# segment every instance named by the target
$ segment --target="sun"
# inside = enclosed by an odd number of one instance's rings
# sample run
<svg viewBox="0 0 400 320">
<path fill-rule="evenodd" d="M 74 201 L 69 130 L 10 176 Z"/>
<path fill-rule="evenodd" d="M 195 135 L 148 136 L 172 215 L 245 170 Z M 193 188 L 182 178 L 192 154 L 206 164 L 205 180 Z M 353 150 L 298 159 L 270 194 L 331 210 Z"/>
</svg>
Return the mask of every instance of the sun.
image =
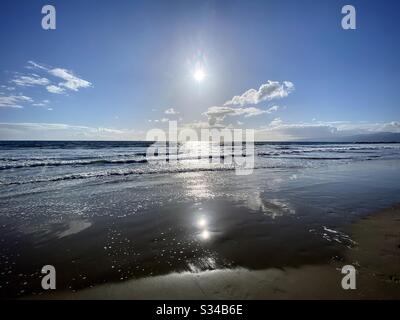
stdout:
<svg viewBox="0 0 400 320">
<path fill-rule="evenodd" d="M 206 75 L 205 71 L 202 69 L 197 69 L 194 73 L 193 75 L 194 79 L 198 82 L 202 82 L 205 79 Z"/>
</svg>

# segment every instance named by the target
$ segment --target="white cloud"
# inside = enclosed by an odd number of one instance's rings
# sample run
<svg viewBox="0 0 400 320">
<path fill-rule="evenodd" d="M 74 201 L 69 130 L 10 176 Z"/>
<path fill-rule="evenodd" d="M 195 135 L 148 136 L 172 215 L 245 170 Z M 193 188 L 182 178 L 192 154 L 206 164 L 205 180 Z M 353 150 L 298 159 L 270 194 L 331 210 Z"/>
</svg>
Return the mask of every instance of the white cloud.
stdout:
<svg viewBox="0 0 400 320">
<path fill-rule="evenodd" d="M 269 114 L 277 111 L 281 108 L 279 106 L 275 105 L 267 109 L 268 110 L 265 112 Z"/>
<path fill-rule="evenodd" d="M 180 113 L 178 112 L 173 108 L 168 108 L 170 109 L 165 110 L 165 114 L 173 115 L 178 114 Z"/>
<path fill-rule="evenodd" d="M 280 118 L 276 118 L 266 127 L 256 132 L 256 139 L 259 140 L 272 141 L 276 140 L 285 141 L 297 140 L 320 139 L 324 139 L 332 137 L 337 133 L 337 128 L 329 125 L 317 124 L 312 124 L 302 123 L 292 124 L 284 123 Z"/>
<path fill-rule="evenodd" d="M 7 85 L 1 85 L 1 88 L 6 90 L 9 91 L 14 91 L 15 89 L 15 87 L 5 86 Z"/>
<path fill-rule="evenodd" d="M 32 98 L 22 95 L 11 95 L 7 96 L 0 94 L 0 107 L 20 108 L 23 108 L 22 104 L 27 103 L 33 102 Z"/>
<path fill-rule="evenodd" d="M 218 124 L 210 125 L 210 123 L 205 121 L 196 121 L 194 122 L 186 123 L 182 125 L 182 128 L 197 129 L 211 129 L 213 128 L 220 129 L 228 127 L 222 124 Z"/>
<path fill-rule="evenodd" d="M 60 82 L 57 86 L 66 88 L 70 90 L 77 91 L 81 88 L 87 88 L 92 86 L 92 83 L 76 76 L 70 71 L 62 68 L 54 68 L 47 71 L 54 76 L 62 79 L 66 81 L 64 82 Z"/>
<path fill-rule="evenodd" d="M 50 85 L 46 87 L 47 91 L 51 93 L 57 94 L 61 94 L 65 92 L 65 89 L 62 88 L 54 85 Z"/>
<path fill-rule="evenodd" d="M 210 108 L 204 113 L 208 118 L 210 125 L 214 125 L 219 122 L 225 119 L 226 116 L 239 116 L 243 115 L 245 118 L 260 115 L 265 113 L 269 113 L 268 110 L 264 110 L 257 108 L 253 107 L 241 108 L 237 108 L 225 106 L 219 107 L 221 106 L 214 106 Z"/>
<path fill-rule="evenodd" d="M 28 61 L 29 66 L 26 68 L 31 69 L 37 68 L 36 69 L 48 70 L 49 69 L 44 66 L 33 61 Z"/>
<path fill-rule="evenodd" d="M 294 86 L 292 82 L 287 81 L 281 82 L 268 80 L 267 83 L 261 85 L 258 90 L 254 89 L 250 89 L 246 91 L 246 92 L 239 96 L 234 96 L 231 100 L 227 101 L 224 105 L 240 105 L 242 106 L 246 104 L 257 104 L 263 101 L 276 99 L 283 98 L 287 96 L 294 90 Z"/>
<path fill-rule="evenodd" d="M 41 77 L 35 74 L 34 74 L 26 76 L 24 75 L 22 75 L 17 77 L 10 81 L 13 83 L 19 86 L 45 86 L 49 84 L 50 82 L 47 78 Z"/>
<path fill-rule="evenodd" d="M 17 75 L 9 81 L 19 87 L 26 87 L 41 86 L 45 87 L 48 92 L 55 94 L 63 94 L 67 90 L 77 91 L 81 88 L 91 87 L 92 83 L 78 77 L 66 69 L 60 68 L 51 68 L 37 63 L 33 61 L 28 61 L 27 69 L 35 70 L 38 72 L 44 72 L 64 81 L 54 84 L 47 78 L 34 73 L 26 75 Z M 33 103 L 32 99 L 22 94 L 16 95 L 6 95 L 0 92 L 0 107 L 19 108 L 23 108 L 23 105 L 27 103 L 32 103 L 33 106 L 40 107 L 46 107 L 50 110 L 53 109 L 47 107 L 48 100 L 44 100 L 40 102 Z M 0 88 L 4 90 L 11 91 L 15 90 L 15 87 L 1 85 Z"/>
<path fill-rule="evenodd" d="M 47 110 L 51 111 L 54 110 L 47 105 L 51 102 L 48 100 L 42 100 L 41 102 L 33 103 L 32 106 L 38 107 L 42 107 L 47 109 Z"/>
<path fill-rule="evenodd" d="M 0 139 L 7 140 L 13 139 L 20 140 L 100 140 L 144 140 L 145 136 L 145 132 L 127 129 L 118 129 L 99 127 L 92 127 L 53 123 L 0 123 Z"/>
<path fill-rule="evenodd" d="M 273 119 L 270 123 L 270 127 L 275 127 L 280 125 L 283 124 L 283 120 L 282 122 L 281 118 L 277 118 Z"/>
<path fill-rule="evenodd" d="M 161 118 L 163 119 L 148 120 L 149 123 L 153 122 L 157 123 L 161 122 L 164 123 L 170 121 L 170 119 L 168 118 Z"/>
<path fill-rule="evenodd" d="M 323 140 L 328 139 L 333 140 L 337 138 L 345 137 L 360 134 L 368 134 L 382 132 L 400 132 L 400 123 L 396 121 L 385 123 L 350 122 L 348 121 L 321 122 L 301 123 L 285 123 L 281 118 L 276 118 L 268 125 L 256 131 L 256 139 L 259 140 L 270 141 L 277 140 L 281 141 L 300 140 Z"/>
<path fill-rule="evenodd" d="M 53 76 L 60 79 L 65 81 L 60 82 L 56 85 L 52 84 L 47 86 L 46 88 L 49 92 L 58 94 L 63 93 L 65 89 L 74 91 L 78 91 L 82 88 L 88 88 L 93 86 L 92 83 L 86 80 L 82 79 L 77 76 L 71 71 L 64 68 L 53 68 L 44 66 L 33 61 L 28 61 L 29 65 L 28 68 L 33 69 L 38 69 L 44 71 Z M 42 85 L 48 85 L 50 82 L 47 83 Z"/>
<path fill-rule="evenodd" d="M 395 121 L 384 123 L 357 122 L 343 121 L 335 121 L 333 122 L 316 122 L 319 124 L 323 124 L 335 126 L 338 130 L 343 131 L 350 131 L 356 134 L 370 133 L 383 132 L 400 132 L 400 122 Z"/>
<path fill-rule="evenodd" d="M 323 123 L 287 123 L 277 118 L 263 128 L 256 130 L 255 135 L 257 141 L 280 141 L 303 140 L 317 140 L 330 139 L 331 142 L 336 138 L 350 136 L 358 133 L 395 132 L 400 132 L 400 123 L 396 121 L 385 123 L 355 123 L 345 122 Z M 0 123 L 0 139 L 8 140 L 12 139 L 23 140 L 45 140 L 49 139 L 56 140 L 145 140 L 145 132 L 127 129 L 119 129 L 100 127 L 91 127 L 62 124 L 42 123 Z M 179 129 L 185 128 L 200 129 L 221 129 L 225 128 L 232 129 L 233 125 L 227 125 L 219 124 L 211 125 L 207 122 L 198 121 L 182 125 Z"/>
</svg>

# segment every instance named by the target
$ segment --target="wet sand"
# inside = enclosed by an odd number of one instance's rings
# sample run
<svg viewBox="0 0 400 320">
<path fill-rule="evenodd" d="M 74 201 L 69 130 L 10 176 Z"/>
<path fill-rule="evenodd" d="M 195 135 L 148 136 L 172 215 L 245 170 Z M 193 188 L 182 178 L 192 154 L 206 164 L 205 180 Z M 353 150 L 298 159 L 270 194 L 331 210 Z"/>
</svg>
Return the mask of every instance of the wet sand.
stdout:
<svg viewBox="0 0 400 320">
<path fill-rule="evenodd" d="M 150 277 L 118 283 L 100 285 L 93 288 L 81 290 L 74 293 L 58 291 L 40 297 L 54 299 L 400 299 L 400 205 L 364 217 L 348 227 L 348 233 L 357 244 L 344 250 L 340 258 L 332 259 L 330 263 L 323 264 L 305 265 L 297 267 L 287 267 L 280 269 L 272 268 L 261 270 L 250 270 L 242 268 L 213 270 L 197 272 L 186 272 Z M 341 268 L 348 264 L 354 265 L 357 270 L 357 290 L 342 290 L 341 285 Z"/>
</svg>

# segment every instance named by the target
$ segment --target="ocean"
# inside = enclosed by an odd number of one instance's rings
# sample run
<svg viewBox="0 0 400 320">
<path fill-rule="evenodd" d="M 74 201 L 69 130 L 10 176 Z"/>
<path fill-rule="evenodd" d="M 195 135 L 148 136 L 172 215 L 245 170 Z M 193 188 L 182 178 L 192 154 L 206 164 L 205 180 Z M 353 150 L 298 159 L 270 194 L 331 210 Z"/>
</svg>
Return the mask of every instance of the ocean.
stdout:
<svg viewBox="0 0 400 320">
<path fill-rule="evenodd" d="M 296 143 L 255 143 L 254 169 L 250 175 L 237 175 L 232 164 L 221 161 L 212 162 L 210 157 L 221 153 L 220 146 L 213 146 L 205 151 L 207 156 L 200 159 L 197 152 L 200 148 L 204 153 L 204 144 L 178 145 L 178 161 L 166 161 L 164 157 L 151 161 L 145 155 L 150 142 L 14 141 L 2 141 L 0 148 L 0 297 L 41 295 L 43 291 L 40 285 L 42 265 L 54 265 L 57 269 L 57 287 L 73 291 L 106 283 L 184 271 L 197 272 L 204 270 L 242 267 L 252 270 L 323 263 L 332 259 L 339 259 L 343 248 L 352 247 L 354 243 L 347 233 L 347 226 L 365 215 L 400 202 L 400 144 Z"/>
</svg>

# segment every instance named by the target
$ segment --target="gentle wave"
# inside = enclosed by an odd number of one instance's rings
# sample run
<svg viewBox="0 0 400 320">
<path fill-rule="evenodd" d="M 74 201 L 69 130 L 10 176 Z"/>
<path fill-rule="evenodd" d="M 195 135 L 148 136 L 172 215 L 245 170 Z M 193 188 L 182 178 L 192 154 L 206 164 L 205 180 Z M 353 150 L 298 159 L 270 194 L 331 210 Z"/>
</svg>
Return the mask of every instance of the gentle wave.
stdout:
<svg viewBox="0 0 400 320">
<path fill-rule="evenodd" d="M 3 165 L 0 165 L 0 170 L 5 170 L 26 168 L 43 167 L 71 166 L 90 165 L 104 165 L 127 164 L 142 164 L 147 163 L 153 161 L 162 161 L 166 162 L 174 160 L 181 161 L 188 160 L 211 159 L 215 158 L 224 159 L 230 157 L 246 157 L 246 154 L 233 154 L 221 155 L 217 154 L 199 155 L 180 155 L 176 158 L 169 157 L 173 154 L 168 153 L 162 156 L 150 157 L 147 159 L 102 159 L 80 160 L 72 160 L 50 161 L 38 161 L 36 162 L 28 161 L 20 163 L 16 163 Z"/>
<path fill-rule="evenodd" d="M 37 179 L 25 181 L 0 182 L 0 184 L 8 186 L 11 185 L 18 185 L 34 183 L 52 182 L 70 180 L 76 180 L 92 178 L 99 178 L 111 176 L 125 176 L 134 175 L 155 174 L 178 173 L 194 172 L 203 171 L 230 171 L 236 169 L 233 167 L 224 167 L 222 168 L 189 168 L 181 169 L 159 170 L 154 170 L 142 171 L 133 169 L 124 171 L 109 171 L 107 172 L 71 174 L 62 176 L 58 176 L 45 179 Z"/>
<path fill-rule="evenodd" d="M 237 169 L 232 164 L 231 166 L 217 167 L 213 167 L 179 168 L 173 167 L 166 169 L 148 169 L 144 170 L 136 169 L 116 170 L 112 171 L 95 172 L 91 172 L 75 174 L 71 174 L 41 179 L 35 179 L 23 181 L 0 182 L 0 185 L 7 186 L 51 182 L 74 180 L 78 180 L 94 178 L 102 178 L 116 176 L 144 175 L 159 174 L 168 174 L 173 173 L 173 174 L 197 172 L 211 172 L 232 171 Z M 299 169 L 304 167 L 297 165 L 284 165 L 286 166 L 278 165 L 263 165 L 254 167 L 252 170 L 267 169 Z"/>
<path fill-rule="evenodd" d="M 151 174 L 176 173 L 207 171 L 224 171 L 236 169 L 229 163 L 216 162 L 211 164 L 212 159 L 222 159 L 247 156 L 240 151 L 232 149 L 227 155 L 224 148 L 214 148 L 191 147 L 173 148 L 146 158 L 146 144 L 138 145 L 121 144 L 129 148 L 122 149 L 112 149 L 100 152 L 93 151 L 89 148 L 80 150 L 60 149 L 34 151 L 30 148 L 21 148 L 12 152 L 0 150 L 0 173 L 5 176 L 0 182 L 1 186 L 18 185 L 46 182 L 74 180 L 115 176 L 121 176 Z M 359 161 L 387 159 L 400 159 L 400 145 L 344 145 L 334 144 L 328 145 L 314 144 L 301 145 L 297 144 L 289 145 L 255 145 L 255 169 L 266 168 L 277 168 L 286 170 L 292 168 L 312 168 L 326 165 Z M 61 167 L 46 172 L 42 171 L 39 176 L 35 174 L 39 171 L 30 168 Z M 106 143 L 96 143 L 92 146 L 101 147 Z M 48 143 L 42 143 L 49 147 L 59 146 Z M 176 153 L 170 150 L 175 150 L 179 153 L 174 157 Z M 80 146 L 78 142 L 73 146 Z M 113 148 L 119 144 L 112 144 Z"/>
<path fill-rule="evenodd" d="M 66 166 L 84 165 L 109 164 L 132 164 L 147 163 L 147 159 L 125 159 L 115 160 L 97 159 L 92 160 L 87 161 L 83 160 L 61 161 L 55 161 L 35 162 L 31 162 L 19 164 L 13 164 L 0 166 L 0 170 L 18 169 L 23 168 L 43 167 Z"/>
</svg>

